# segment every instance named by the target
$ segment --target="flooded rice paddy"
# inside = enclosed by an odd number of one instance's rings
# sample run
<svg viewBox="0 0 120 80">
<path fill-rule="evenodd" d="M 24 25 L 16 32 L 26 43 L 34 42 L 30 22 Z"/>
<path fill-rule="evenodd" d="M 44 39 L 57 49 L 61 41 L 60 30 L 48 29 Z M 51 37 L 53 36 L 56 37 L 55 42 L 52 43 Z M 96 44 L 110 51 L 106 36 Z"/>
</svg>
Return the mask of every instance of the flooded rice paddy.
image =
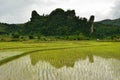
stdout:
<svg viewBox="0 0 120 80">
<path fill-rule="evenodd" d="M 84 59 L 79 59 L 74 62 L 73 66 L 71 66 L 67 65 L 67 63 L 59 67 L 57 67 L 53 64 L 48 61 L 46 61 L 39 59 L 38 60 L 35 64 L 31 62 L 34 62 L 32 58 L 35 55 L 34 54 L 30 55 L 24 56 L 18 59 L 12 61 L 1 66 L 0 67 L 0 79 L 3 80 L 120 80 L 120 61 L 115 59 L 109 58 L 111 59 L 107 59 L 100 57 L 96 56 L 92 56 L 92 62 L 89 56 Z"/>
<path fill-rule="evenodd" d="M 82 41 L 84 42 L 70 42 L 42 43 L 29 43 L 31 44 L 25 43 L 27 44 L 23 43 L 15 44 L 19 42 L 11 43 L 0 43 L 0 80 L 120 80 L 120 43 L 114 42 L 88 42 Z"/>
</svg>

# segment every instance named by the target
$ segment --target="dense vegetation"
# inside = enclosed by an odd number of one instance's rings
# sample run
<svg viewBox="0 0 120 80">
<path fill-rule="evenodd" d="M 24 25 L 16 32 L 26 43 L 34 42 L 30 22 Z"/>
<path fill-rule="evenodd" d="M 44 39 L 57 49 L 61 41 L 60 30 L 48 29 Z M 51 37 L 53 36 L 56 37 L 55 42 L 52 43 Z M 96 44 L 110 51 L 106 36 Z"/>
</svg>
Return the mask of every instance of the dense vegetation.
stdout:
<svg viewBox="0 0 120 80">
<path fill-rule="evenodd" d="M 69 10 L 65 11 L 59 8 L 53 11 L 48 15 L 40 15 L 34 10 L 31 15 L 30 21 L 27 22 L 23 24 L 12 24 L 0 23 L 0 40 L 4 40 L 2 41 L 9 40 L 25 40 L 32 39 L 49 40 L 54 40 L 61 39 L 68 40 L 72 40 L 95 39 L 107 39 L 111 40 L 112 39 L 119 40 L 120 36 L 120 25 L 119 21 L 120 19 L 112 20 L 106 20 L 94 23 L 94 27 L 93 28 L 94 16 L 92 15 L 89 20 L 86 18 L 81 17 L 77 16 L 76 15 L 74 10 Z"/>
</svg>

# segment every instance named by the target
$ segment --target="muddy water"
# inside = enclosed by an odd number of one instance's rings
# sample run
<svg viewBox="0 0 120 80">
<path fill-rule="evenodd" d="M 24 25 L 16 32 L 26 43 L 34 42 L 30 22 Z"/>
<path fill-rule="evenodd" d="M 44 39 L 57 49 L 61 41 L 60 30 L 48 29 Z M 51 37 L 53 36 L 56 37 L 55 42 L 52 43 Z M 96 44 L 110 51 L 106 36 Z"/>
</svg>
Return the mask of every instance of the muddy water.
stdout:
<svg viewBox="0 0 120 80">
<path fill-rule="evenodd" d="M 21 51 L 0 51 L 0 60 L 2 60 L 12 56 L 18 55 L 24 53 Z"/>
<path fill-rule="evenodd" d="M 26 55 L 28 56 L 25 56 L 0 66 L 0 80 L 120 80 L 120 61 L 115 59 L 107 59 L 96 56 L 93 56 L 94 61 L 90 62 L 89 57 L 83 60 L 78 60 L 75 62 L 73 67 L 69 66 L 66 67 L 66 65 L 62 66 L 63 67 L 58 68 L 53 65 L 52 66 L 49 62 L 43 61 L 39 61 L 34 65 L 32 65 L 30 55 Z"/>
</svg>

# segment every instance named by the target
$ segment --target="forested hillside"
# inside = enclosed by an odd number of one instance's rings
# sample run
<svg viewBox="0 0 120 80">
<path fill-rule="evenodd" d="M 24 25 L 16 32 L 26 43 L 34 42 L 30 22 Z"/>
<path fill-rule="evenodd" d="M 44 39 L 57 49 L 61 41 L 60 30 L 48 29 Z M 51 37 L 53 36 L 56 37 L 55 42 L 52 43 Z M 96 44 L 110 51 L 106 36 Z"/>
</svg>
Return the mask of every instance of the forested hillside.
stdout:
<svg viewBox="0 0 120 80">
<path fill-rule="evenodd" d="M 34 35 L 38 35 L 53 36 L 57 36 L 72 35 L 78 35 L 82 33 L 85 35 L 88 35 L 90 32 L 90 28 L 91 26 L 89 22 L 86 18 L 80 18 L 77 16 L 76 15 L 74 10 L 71 10 L 65 11 L 61 9 L 57 9 L 53 11 L 48 15 L 42 15 L 42 16 L 40 15 L 35 11 L 32 12 L 32 16 L 30 22 L 27 22 L 24 26 L 23 33 L 25 34 Z"/>
<path fill-rule="evenodd" d="M 0 39 L 4 38 L 2 37 L 19 38 L 17 39 L 21 38 L 22 39 L 28 37 L 26 38 L 32 39 L 36 38 L 37 39 L 41 39 L 42 36 L 47 37 L 51 36 L 55 38 L 70 39 L 74 40 L 89 39 L 104 39 L 109 38 L 107 39 L 112 39 L 116 38 L 119 39 L 120 35 L 120 23 L 119 25 L 120 19 L 112 20 L 105 20 L 98 22 L 94 22 L 95 17 L 92 14 L 89 19 L 82 17 L 76 16 L 75 10 L 69 10 L 65 11 L 62 9 L 58 8 L 53 11 L 48 15 L 39 15 L 36 10 L 32 11 L 30 21 L 23 24 L 14 24 L 0 23 Z"/>
</svg>

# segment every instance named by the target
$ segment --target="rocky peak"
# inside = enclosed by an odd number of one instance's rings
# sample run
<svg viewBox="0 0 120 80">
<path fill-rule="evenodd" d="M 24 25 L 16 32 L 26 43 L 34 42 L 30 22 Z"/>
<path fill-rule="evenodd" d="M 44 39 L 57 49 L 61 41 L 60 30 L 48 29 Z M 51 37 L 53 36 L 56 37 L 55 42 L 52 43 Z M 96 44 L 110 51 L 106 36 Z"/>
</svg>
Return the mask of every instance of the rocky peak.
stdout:
<svg viewBox="0 0 120 80">
<path fill-rule="evenodd" d="M 94 28 L 93 28 L 95 16 L 93 15 L 91 15 L 89 21 L 90 29 L 90 33 L 91 35 L 94 31 Z"/>
<path fill-rule="evenodd" d="M 31 16 L 31 21 L 33 21 L 35 19 L 39 18 L 41 16 L 36 12 L 38 11 L 33 10 Z"/>
</svg>

